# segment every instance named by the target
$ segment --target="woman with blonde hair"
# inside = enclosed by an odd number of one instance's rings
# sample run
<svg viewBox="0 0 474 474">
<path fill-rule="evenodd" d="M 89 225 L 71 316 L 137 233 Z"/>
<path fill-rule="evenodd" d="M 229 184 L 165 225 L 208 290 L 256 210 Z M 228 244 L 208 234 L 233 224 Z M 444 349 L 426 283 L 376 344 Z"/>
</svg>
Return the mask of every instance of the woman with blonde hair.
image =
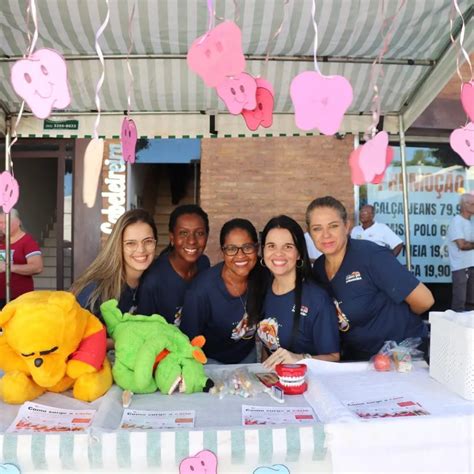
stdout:
<svg viewBox="0 0 474 474">
<path fill-rule="evenodd" d="M 137 294 L 141 276 L 154 260 L 157 240 L 157 230 L 153 219 L 148 212 L 142 209 L 134 209 L 126 212 L 118 219 L 108 239 L 96 258 L 86 270 L 73 284 L 70 291 L 75 295 L 81 306 L 89 310 L 101 318 L 100 311 L 100 303 L 113 298 L 119 301 L 119 307 L 122 312 L 134 313 L 137 306 Z"/>
</svg>

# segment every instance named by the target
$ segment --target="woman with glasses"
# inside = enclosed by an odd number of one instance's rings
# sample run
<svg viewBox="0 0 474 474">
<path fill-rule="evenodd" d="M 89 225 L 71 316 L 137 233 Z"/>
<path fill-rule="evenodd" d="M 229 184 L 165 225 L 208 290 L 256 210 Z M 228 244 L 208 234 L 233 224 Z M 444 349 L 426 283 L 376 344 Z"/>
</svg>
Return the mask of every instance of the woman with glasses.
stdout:
<svg viewBox="0 0 474 474">
<path fill-rule="evenodd" d="M 271 369 L 281 363 L 295 363 L 303 359 L 314 358 L 329 361 L 339 361 L 339 339 L 337 319 L 335 307 L 328 294 L 311 279 L 311 269 L 303 230 L 298 223 L 288 216 L 281 215 L 271 219 L 264 228 L 262 235 L 262 243 L 263 263 L 271 273 L 272 277 L 263 300 L 263 317 L 258 326 L 258 337 L 261 341 L 264 349 L 264 366 Z"/>
<path fill-rule="evenodd" d="M 102 319 L 100 313 L 100 303 L 113 298 L 119 302 L 119 307 L 122 312 L 136 313 L 137 303 L 137 294 L 142 274 L 152 263 L 154 259 L 157 240 L 157 230 L 153 219 L 148 212 L 142 209 L 135 209 L 125 212 L 116 222 L 108 239 L 96 258 L 81 276 L 72 284 L 71 291 L 76 297 L 81 306 L 89 310 Z"/>
<path fill-rule="evenodd" d="M 343 360 L 367 360 L 379 351 L 386 340 L 393 340 L 399 342 L 409 337 L 427 337 L 427 329 L 419 315 L 430 308 L 434 302 L 433 296 L 428 288 L 418 281 L 410 271 L 398 262 L 391 250 L 366 240 L 350 239 L 349 234 L 349 223 L 346 210 L 343 204 L 332 196 L 327 196 L 311 201 L 306 212 L 306 220 L 310 234 L 316 246 L 324 254 L 314 262 L 313 273 L 318 282 L 329 291 L 336 303 L 340 320 Z"/>
<path fill-rule="evenodd" d="M 169 236 L 170 242 L 167 248 L 162 251 L 160 255 L 143 276 L 139 291 L 139 301 L 137 313 L 145 315 L 160 314 L 170 323 L 179 325 L 185 292 L 196 275 L 210 266 L 208 257 L 203 255 L 207 242 L 209 231 L 209 224 L 208 215 L 197 205 L 189 204 L 176 207 L 170 215 L 169 224 Z"/>
<path fill-rule="evenodd" d="M 252 223 L 246 219 L 236 218 L 225 223 L 220 232 L 220 243 L 223 257 L 222 261 L 197 277 L 186 294 L 183 309 L 180 329 L 191 338 L 201 334 L 207 339 L 204 349 L 209 362 L 223 364 L 256 362 L 255 335 L 258 313 L 255 303 L 263 286 L 261 281 L 263 269 L 257 265 L 258 255 L 258 239 L 256 230 Z"/>
</svg>

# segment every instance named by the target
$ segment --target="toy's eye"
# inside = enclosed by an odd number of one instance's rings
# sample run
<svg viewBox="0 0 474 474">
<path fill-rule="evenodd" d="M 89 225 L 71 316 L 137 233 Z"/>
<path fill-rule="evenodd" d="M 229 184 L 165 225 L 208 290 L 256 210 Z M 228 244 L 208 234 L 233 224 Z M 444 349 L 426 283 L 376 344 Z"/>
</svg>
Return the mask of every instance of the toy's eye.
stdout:
<svg viewBox="0 0 474 474">
<path fill-rule="evenodd" d="M 240 90 L 243 94 L 245 91 L 245 89 L 243 85 L 240 85 Z"/>
<path fill-rule="evenodd" d="M 44 74 L 42 75 L 48 75 L 48 71 L 46 67 L 43 65 L 42 64 L 40 68 L 42 70 L 40 71 Z"/>
<path fill-rule="evenodd" d="M 230 90 L 233 95 L 236 95 L 236 92 L 234 88 L 231 88 Z"/>
<path fill-rule="evenodd" d="M 25 353 L 20 354 L 24 357 L 29 357 L 35 354 L 34 353 L 33 351 L 32 353 L 24 354 Z"/>
<path fill-rule="evenodd" d="M 0 336 L 4 335 L 3 334 L 3 328 L 0 327 Z"/>
<path fill-rule="evenodd" d="M 27 83 L 31 83 L 32 81 L 32 79 L 29 73 L 24 73 L 24 78 Z"/>
</svg>

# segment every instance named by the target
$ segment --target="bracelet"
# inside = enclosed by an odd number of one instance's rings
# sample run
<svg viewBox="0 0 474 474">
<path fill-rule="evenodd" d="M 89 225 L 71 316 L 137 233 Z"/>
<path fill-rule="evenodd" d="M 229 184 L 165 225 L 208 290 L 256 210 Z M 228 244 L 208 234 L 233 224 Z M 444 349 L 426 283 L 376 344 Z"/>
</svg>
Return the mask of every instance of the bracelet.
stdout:
<svg viewBox="0 0 474 474">
<path fill-rule="evenodd" d="M 303 356 L 302 359 L 312 359 L 312 355 L 308 353 L 303 353 L 302 356 Z"/>
</svg>

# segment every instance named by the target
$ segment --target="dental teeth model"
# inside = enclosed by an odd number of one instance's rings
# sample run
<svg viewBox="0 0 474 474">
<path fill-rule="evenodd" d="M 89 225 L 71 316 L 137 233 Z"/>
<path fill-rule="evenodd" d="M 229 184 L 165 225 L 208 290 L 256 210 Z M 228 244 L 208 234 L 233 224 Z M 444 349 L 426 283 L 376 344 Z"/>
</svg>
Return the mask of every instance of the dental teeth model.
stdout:
<svg viewBox="0 0 474 474">
<path fill-rule="evenodd" d="M 286 395 L 295 395 L 304 393 L 307 389 L 307 384 L 305 380 L 305 375 L 308 367 L 304 364 L 278 364 L 275 368 L 277 374 L 279 378 L 279 381 L 276 385 L 280 387 Z"/>
</svg>

